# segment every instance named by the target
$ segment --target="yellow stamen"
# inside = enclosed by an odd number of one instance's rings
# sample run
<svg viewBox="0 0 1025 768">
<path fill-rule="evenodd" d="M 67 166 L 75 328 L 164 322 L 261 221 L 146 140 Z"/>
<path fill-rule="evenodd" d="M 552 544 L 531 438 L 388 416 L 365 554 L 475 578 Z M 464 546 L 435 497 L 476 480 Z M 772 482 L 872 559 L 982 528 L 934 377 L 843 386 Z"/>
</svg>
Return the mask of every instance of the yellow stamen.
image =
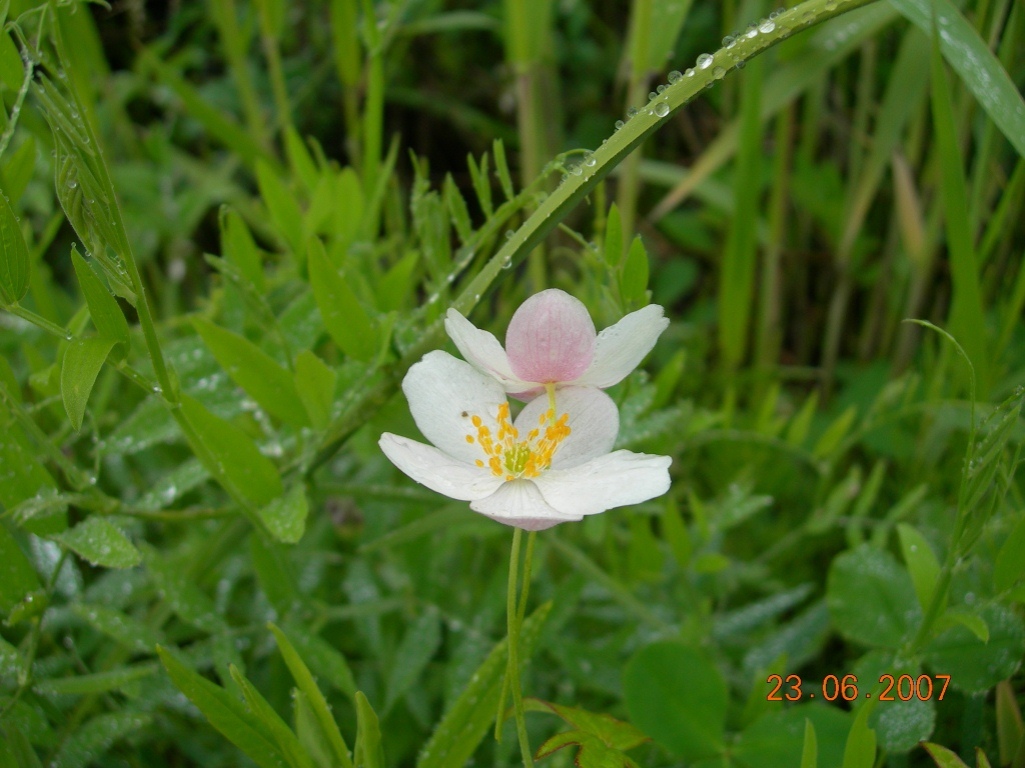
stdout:
<svg viewBox="0 0 1025 768">
<path fill-rule="evenodd" d="M 568 422 L 568 413 L 557 415 L 554 403 L 554 386 L 548 388 L 550 407 L 539 416 L 538 427 L 529 431 L 525 440 L 520 440 L 520 432 L 511 422 L 508 403 L 501 404 L 497 410 L 495 436 L 479 415 L 474 415 L 471 421 L 477 433 L 464 436 L 469 444 L 478 443 L 484 454 L 485 460 L 477 459 L 474 463 L 479 467 L 488 467 L 493 475 L 508 481 L 520 478 L 534 478 L 549 468 L 554 454 L 558 446 L 571 432 Z"/>
</svg>

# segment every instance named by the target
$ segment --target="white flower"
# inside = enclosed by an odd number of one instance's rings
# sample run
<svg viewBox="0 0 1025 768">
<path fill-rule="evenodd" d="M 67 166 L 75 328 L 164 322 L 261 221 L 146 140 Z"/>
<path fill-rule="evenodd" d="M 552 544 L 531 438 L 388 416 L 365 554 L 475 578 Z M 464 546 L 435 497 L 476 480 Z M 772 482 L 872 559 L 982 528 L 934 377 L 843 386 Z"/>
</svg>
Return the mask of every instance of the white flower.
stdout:
<svg viewBox="0 0 1025 768">
<path fill-rule="evenodd" d="M 467 363 L 441 351 L 433 351 L 412 367 L 401 384 L 416 424 L 432 446 L 385 432 L 378 443 L 390 460 L 408 476 L 431 489 L 455 499 L 470 501 L 471 509 L 500 522 L 527 530 L 540 530 L 615 507 L 641 502 L 668 491 L 670 457 L 612 450 L 618 429 L 618 412 L 610 397 L 592 387 L 565 387 L 554 391 L 554 410 L 547 394 L 530 401 L 512 422 L 503 386 Z"/>
<path fill-rule="evenodd" d="M 620 381 L 635 368 L 651 349 L 668 324 L 661 306 L 649 305 L 624 317 L 617 323 L 596 334 L 594 325 L 584 305 L 577 299 L 558 289 L 549 289 L 531 296 L 515 312 L 507 329 L 505 350 L 492 333 L 478 329 L 455 310 L 449 308 L 445 322 L 446 330 L 464 358 L 478 369 L 497 379 L 508 393 L 520 399 L 527 400 L 543 391 L 546 385 L 606 388 Z"/>
</svg>

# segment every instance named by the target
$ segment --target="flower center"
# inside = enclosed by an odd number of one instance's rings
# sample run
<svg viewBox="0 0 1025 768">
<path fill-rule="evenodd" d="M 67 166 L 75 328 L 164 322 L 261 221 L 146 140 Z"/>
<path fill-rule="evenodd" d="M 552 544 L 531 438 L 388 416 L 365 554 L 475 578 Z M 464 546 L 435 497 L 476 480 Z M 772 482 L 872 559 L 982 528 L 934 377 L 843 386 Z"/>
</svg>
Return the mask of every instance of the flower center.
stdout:
<svg viewBox="0 0 1025 768">
<path fill-rule="evenodd" d="M 549 468 L 554 453 L 560 443 L 570 434 L 571 430 L 567 423 L 569 414 L 564 413 L 556 418 L 554 405 L 540 415 L 537 428 L 530 430 L 525 440 L 520 440 L 519 430 L 511 424 L 508 403 L 499 405 L 497 435 L 493 435 L 491 429 L 484 424 L 480 416 L 474 415 L 471 420 L 477 434 L 466 434 L 467 443 L 478 443 L 487 458 L 475 460 L 478 467 L 489 467 L 493 475 L 503 477 L 507 481 L 523 477 L 530 478 L 536 477 Z"/>
</svg>

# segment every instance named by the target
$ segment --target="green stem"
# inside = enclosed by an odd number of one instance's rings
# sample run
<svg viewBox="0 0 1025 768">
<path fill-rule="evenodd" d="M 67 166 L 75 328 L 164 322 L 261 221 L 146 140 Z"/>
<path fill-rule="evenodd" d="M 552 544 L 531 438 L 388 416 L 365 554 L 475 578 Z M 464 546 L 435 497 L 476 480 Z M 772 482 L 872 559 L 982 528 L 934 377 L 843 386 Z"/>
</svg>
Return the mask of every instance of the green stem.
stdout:
<svg viewBox="0 0 1025 768">
<path fill-rule="evenodd" d="M 72 339 L 72 334 L 66 329 L 56 324 L 42 316 L 24 307 L 17 303 L 14 303 L 4 308 L 10 313 L 31 323 L 54 336 L 66 341 Z"/>
<path fill-rule="evenodd" d="M 514 531 L 511 551 L 507 597 L 507 643 L 508 649 L 506 679 L 512 694 L 515 721 L 522 760 L 525 768 L 533 768 L 532 754 L 526 729 L 520 681 L 520 670 L 519 647 L 521 620 L 517 597 L 518 571 L 522 530 L 517 527 Z M 524 571 L 529 573 L 529 563 Z"/>
</svg>

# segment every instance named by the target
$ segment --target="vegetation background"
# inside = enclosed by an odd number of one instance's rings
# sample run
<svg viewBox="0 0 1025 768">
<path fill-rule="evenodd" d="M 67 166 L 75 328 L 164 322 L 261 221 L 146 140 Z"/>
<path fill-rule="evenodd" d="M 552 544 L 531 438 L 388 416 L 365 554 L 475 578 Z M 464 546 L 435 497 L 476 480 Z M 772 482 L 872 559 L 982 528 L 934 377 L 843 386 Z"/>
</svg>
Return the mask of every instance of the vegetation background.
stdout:
<svg viewBox="0 0 1025 768">
<path fill-rule="evenodd" d="M 1011 0 L 814 0 L 781 13 L 758 0 L 503 1 L 351 0 L 96 4 L 2 0 L 0 57 L 0 766 L 40 766 L 505 766 L 521 762 L 510 722 L 492 739 L 505 655 L 503 623 L 509 530 L 407 481 L 378 452 L 379 433 L 417 434 L 397 385 L 422 353 L 447 344 L 437 320 L 452 305 L 499 336 L 525 296 L 558 286 L 585 301 L 600 328 L 652 301 L 673 321 L 645 366 L 611 391 L 621 409 L 620 447 L 673 456 L 673 487 L 667 497 L 546 531 L 538 539 L 524 640 L 531 743 L 547 766 L 621 766 L 1024 766 L 1025 508 L 1021 479 L 1025 280 L 1025 5 Z M 879 702 L 884 675 L 909 681 Z"/>
</svg>

